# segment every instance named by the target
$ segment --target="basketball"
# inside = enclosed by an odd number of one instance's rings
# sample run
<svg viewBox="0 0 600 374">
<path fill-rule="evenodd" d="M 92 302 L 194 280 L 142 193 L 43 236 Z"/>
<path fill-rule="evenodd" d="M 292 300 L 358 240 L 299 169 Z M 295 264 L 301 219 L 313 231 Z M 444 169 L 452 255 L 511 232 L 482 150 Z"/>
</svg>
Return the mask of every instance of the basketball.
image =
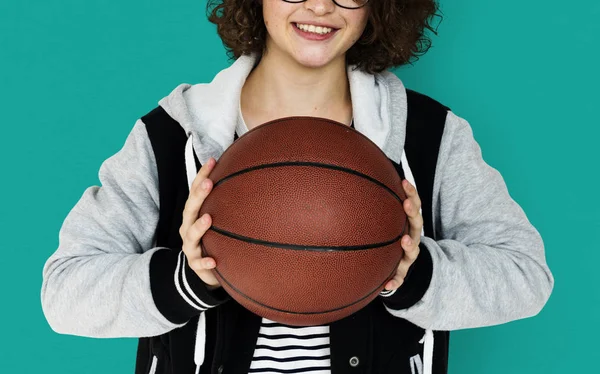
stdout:
<svg viewBox="0 0 600 374">
<path fill-rule="evenodd" d="M 361 309 L 374 299 L 393 276 L 403 254 L 400 240 L 408 231 L 408 221 L 402 205 L 406 197 L 402 188 L 401 179 L 393 164 L 372 140 L 348 126 L 331 120 L 312 117 L 288 117 L 269 122 L 254 128 L 239 138 L 222 154 L 209 177 L 213 182 L 213 189 L 202 205 L 200 214 L 209 213 L 212 217 L 212 225 L 200 242 L 203 257 L 214 257 L 217 265 L 213 271 L 224 289 L 241 305 L 259 316 L 288 325 L 304 326 L 326 324 L 343 318 Z"/>
</svg>

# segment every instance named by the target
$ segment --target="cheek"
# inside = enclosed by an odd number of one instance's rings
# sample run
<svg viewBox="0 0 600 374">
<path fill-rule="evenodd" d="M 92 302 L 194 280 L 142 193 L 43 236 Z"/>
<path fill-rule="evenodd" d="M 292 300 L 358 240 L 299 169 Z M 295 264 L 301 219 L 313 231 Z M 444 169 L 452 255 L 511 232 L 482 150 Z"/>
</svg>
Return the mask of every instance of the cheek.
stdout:
<svg viewBox="0 0 600 374">
<path fill-rule="evenodd" d="M 369 18 L 369 12 L 366 8 L 360 20 L 361 27 L 360 28 L 360 35 L 364 31 L 367 25 Z"/>
<path fill-rule="evenodd" d="M 359 39 L 363 32 L 366 27 L 368 21 L 369 13 L 367 9 L 361 8 L 360 10 L 350 14 L 348 20 L 352 25 L 356 25 L 353 27 L 352 38 L 353 42 L 355 42 Z"/>
<path fill-rule="evenodd" d="M 262 9 L 264 22 L 267 28 L 277 29 L 282 27 L 285 22 L 283 22 L 287 17 L 285 12 L 285 8 L 281 8 L 287 4 L 281 0 L 264 0 Z"/>
</svg>

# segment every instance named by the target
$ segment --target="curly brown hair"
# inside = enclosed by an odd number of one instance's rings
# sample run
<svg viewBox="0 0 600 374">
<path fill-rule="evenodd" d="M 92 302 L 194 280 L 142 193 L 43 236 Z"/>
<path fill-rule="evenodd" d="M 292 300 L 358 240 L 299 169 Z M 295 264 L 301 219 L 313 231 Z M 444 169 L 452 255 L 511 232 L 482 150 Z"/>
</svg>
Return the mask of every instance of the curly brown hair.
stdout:
<svg viewBox="0 0 600 374">
<path fill-rule="evenodd" d="M 368 23 L 361 37 L 348 51 L 346 55 L 347 62 L 368 73 L 377 73 L 389 68 L 411 63 L 427 52 L 431 46 L 431 40 L 425 32 L 429 30 L 437 35 L 437 28 L 432 27 L 432 20 L 437 16 L 441 19 L 437 0 L 371 0 L 367 5 L 370 9 Z M 267 33 L 262 14 L 262 0 L 209 0 L 207 6 L 207 16 L 210 22 L 214 23 L 230 57 L 237 58 L 243 54 L 264 53 Z"/>
</svg>

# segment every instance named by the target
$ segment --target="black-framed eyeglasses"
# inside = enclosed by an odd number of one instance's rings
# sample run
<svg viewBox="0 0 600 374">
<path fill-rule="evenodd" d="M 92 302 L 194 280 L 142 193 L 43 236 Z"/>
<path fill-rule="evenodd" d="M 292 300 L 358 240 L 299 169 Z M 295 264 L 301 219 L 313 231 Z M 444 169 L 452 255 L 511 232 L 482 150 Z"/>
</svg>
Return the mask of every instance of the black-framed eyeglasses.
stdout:
<svg viewBox="0 0 600 374">
<path fill-rule="evenodd" d="M 368 0 L 332 0 L 336 5 L 342 8 L 349 9 L 356 9 L 364 7 L 370 1 Z M 308 0 L 282 0 L 282 1 L 290 3 L 299 3 L 307 1 Z"/>
</svg>

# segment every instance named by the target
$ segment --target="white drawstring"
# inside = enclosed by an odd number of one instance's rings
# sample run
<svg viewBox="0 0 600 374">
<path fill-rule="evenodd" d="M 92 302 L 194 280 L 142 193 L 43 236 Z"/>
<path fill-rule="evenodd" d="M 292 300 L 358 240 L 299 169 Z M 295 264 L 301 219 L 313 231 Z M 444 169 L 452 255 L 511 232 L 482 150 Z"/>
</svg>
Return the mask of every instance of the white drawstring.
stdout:
<svg viewBox="0 0 600 374">
<path fill-rule="evenodd" d="M 424 344 L 424 355 L 423 362 L 424 374 L 432 374 L 433 356 L 434 343 L 434 339 L 433 330 L 427 329 L 424 336 L 420 341 L 421 344 Z"/>
<path fill-rule="evenodd" d="M 193 182 L 197 173 L 197 170 L 194 158 L 193 147 L 193 136 L 190 132 L 187 142 L 186 141 L 185 153 L 186 171 L 188 183 L 188 188 L 190 189 Z"/>
<path fill-rule="evenodd" d="M 205 334 L 206 330 L 206 325 L 205 312 L 200 314 L 197 328 L 195 346 L 194 361 L 196 365 L 196 374 L 198 374 L 201 366 L 204 362 L 204 358 L 205 342 L 206 338 Z"/>
<path fill-rule="evenodd" d="M 405 151 L 403 151 L 401 158 L 401 165 L 405 175 L 405 179 L 406 179 L 414 186 L 418 193 L 417 185 L 408 162 Z M 421 232 L 421 236 L 424 236 L 424 228 L 422 228 Z M 420 208 L 420 212 L 422 215 L 422 208 Z"/>
<path fill-rule="evenodd" d="M 198 374 L 201 366 L 204 361 L 204 356 L 206 337 L 206 323 L 205 312 L 202 312 L 199 317 L 194 348 L 194 361 L 196 365 L 196 369 L 195 373 Z M 198 172 L 195 164 L 193 145 L 193 134 L 190 133 L 187 142 L 186 141 L 185 153 L 186 173 L 188 182 L 188 188 L 191 189 L 192 184 Z"/>
</svg>

